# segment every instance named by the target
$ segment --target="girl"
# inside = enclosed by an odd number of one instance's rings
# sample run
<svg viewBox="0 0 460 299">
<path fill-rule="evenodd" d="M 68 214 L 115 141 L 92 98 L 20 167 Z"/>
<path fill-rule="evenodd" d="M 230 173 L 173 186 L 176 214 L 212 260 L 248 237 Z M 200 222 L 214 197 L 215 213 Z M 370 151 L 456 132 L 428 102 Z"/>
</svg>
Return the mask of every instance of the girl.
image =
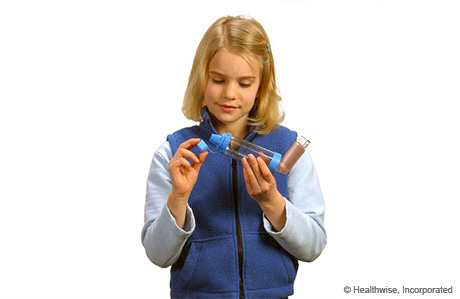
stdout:
<svg viewBox="0 0 460 299">
<path fill-rule="evenodd" d="M 161 268 L 171 266 L 171 297 L 245 298 L 283 298 L 293 294 L 293 286 L 299 260 L 310 262 L 320 255 L 326 243 L 326 235 L 323 224 L 324 204 L 316 172 L 307 151 L 299 160 L 288 175 L 272 174 L 264 161 L 251 155 L 240 162 L 223 155 L 196 151 L 195 147 L 201 139 L 208 141 L 212 134 L 228 133 L 284 155 L 298 135 L 279 124 L 284 117 L 279 110 L 280 97 L 277 93 L 274 64 L 269 40 L 262 26 L 253 19 L 242 17 L 224 17 L 217 20 L 206 32 L 197 49 L 183 103 L 183 112 L 187 118 L 201 122 L 196 126 L 182 129 L 168 136 L 167 140 L 154 154 L 148 178 L 145 208 L 145 224 L 142 231 L 142 241 L 149 259 Z"/>
</svg>

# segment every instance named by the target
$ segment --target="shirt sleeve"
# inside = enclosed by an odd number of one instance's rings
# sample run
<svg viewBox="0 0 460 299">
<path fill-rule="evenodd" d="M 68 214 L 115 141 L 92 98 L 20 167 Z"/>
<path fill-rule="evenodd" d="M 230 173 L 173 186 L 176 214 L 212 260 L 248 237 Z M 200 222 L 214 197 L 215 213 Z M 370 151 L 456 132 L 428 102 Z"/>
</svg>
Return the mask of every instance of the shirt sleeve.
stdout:
<svg viewBox="0 0 460 299">
<path fill-rule="evenodd" d="M 195 229 L 195 220 L 192 209 L 187 205 L 187 209 L 184 230 L 178 227 L 174 218 L 167 207 L 167 199 L 172 188 L 169 172 L 169 162 L 172 158 L 172 150 L 169 142 L 164 142 L 155 153 L 152 160 L 148 177 L 144 218 L 144 225 L 142 231 L 142 243 L 146 251 L 148 258 L 155 264 L 164 268 L 173 264 L 177 261 L 186 242 Z"/>
<path fill-rule="evenodd" d="M 310 262 L 316 259 L 321 253 L 327 242 L 327 237 L 324 226 L 324 218 L 325 206 L 317 174 L 310 155 L 308 149 L 301 157 L 293 167 L 288 175 L 288 194 L 289 200 L 285 198 L 287 220 L 283 229 L 276 233 L 269 221 L 264 215 L 263 219 L 265 229 L 283 248 L 296 258 L 303 261 Z"/>
</svg>

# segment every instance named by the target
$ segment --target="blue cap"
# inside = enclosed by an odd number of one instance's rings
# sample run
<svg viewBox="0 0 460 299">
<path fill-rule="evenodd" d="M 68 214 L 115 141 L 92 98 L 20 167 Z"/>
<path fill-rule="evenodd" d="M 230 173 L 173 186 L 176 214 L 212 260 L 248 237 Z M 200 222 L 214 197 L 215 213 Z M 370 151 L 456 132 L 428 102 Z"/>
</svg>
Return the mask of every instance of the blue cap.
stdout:
<svg viewBox="0 0 460 299">
<path fill-rule="evenodd" d="M 197 146 L 199 149 L 201 153 L 205 151 L 208 151 L 209 149 L 207 145 L 204 141 L 205 140 L 201 140 L 197 145 Z"/>
<path fill-rule="evenodd" d="M 271 161 L 270 162 L 268 166 L 269 168 L 272 172 L 273 174 L 277 169 L 278 165 L 282 157 L 282 155 L 276 152 L 275 151 Z"/>
<path fill-rule="evenodd" d="M 232 135 L 229 133 L 225 133 L 221 135 L 216 134 L 212 134 L 209 140 L 210 142 L 216 146 L 219 153 L 223 153 L 227 147 L 230 141 Z"/>
</svg>

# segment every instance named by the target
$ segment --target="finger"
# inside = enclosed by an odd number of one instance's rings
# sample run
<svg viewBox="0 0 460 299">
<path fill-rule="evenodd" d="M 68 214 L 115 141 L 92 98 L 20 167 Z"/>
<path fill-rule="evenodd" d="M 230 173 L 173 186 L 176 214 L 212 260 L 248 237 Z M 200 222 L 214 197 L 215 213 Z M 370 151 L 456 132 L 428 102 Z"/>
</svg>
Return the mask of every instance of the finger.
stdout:
<svg viewBox="0 0 460 299">
<path fill-rule="evenodd" d="M 180 157 L 188 158 L 192 160 L 193 162 L 197 163 L 201 162 L 200 161 L 194 153 L 187 149 L 183 148 L 179 148 L 177 152 L 175 153 L 178 155 L 180 155 Z"/>
<path fill-rule="evenodd" d="M 270 183 L 274 180 L 274 177 L 264 160 L 259 157 L 257 160 L 259 167 L 260 172 L 265 180 L 266 181 Z"/>
<path fill-rule="evenodd" d="M 187 140 L 181 144 L 179 145 L 179 149 L 182 148 L 186 149 L 190 149 L 196 146 L 201 140 L 200 138 L 192 138 Z"/>
<path fill-rule="evenodd" d="M 247 158 L 243 158 L 242 160 L 243 168 L 243 174 L 246 185 L 250 190 L 254 191 L 258 190 L 259 186 L 258 182 L 256 178 L 252 169 L 247 160 Z"/>
<path fill-rule="evenodd" d="M 209 152 L 207 151 L 205 151 L 201 153 L 198 156 L 198 160 L 199 158 L 200 162 L 198 162 L 202 164 L 207 156 L 208 156 Z"/>
<path fill-rule="evenodd" d="M 188 160 L 184 158 L 182 158 L 178 161 L 180 161 L 181 165 L 185 167 L 189 170 L 193 169 L 192 168 L 192 166 Z"/>
<path fill-rule="evenodd" d="M 175 171 L 179 170 L 183 167 L 188 170 L 191 170 L 192 168 L 192 166 L 187 159 L 183 158 L 180 158 L 170 164 L 170 170 L 175 170 Z"/>
<path fill-rule="evenodd" d="M 260 184 L 260 180 L 264 177 L 261 174 L 259 167 L 259 165 L 257 160 L 251 153 L 248 157 L 250 164 L 254 173 L 255 177 Z"/>
<path fill-rule="evenodd" d="M 264 153 L 260 151 L 258 154 L 258 157 L 262 158 L 263 161 L 268 165 L 269 162 L 269 158 L 264 154 L 262 154 Z"/>
<path fill-rule="evenodd" d="M 248 162 L 246 158 L 244 158 L 242 159 L 243 169 L 243 174 L 244 180 L 246 184 L 246 186 L 252 189 L 252 185 L 250 179 L 250 172 L 251 170 Z M 248 191 L 250 194 L 249 190 L 248 188 Z"/>
</svg>

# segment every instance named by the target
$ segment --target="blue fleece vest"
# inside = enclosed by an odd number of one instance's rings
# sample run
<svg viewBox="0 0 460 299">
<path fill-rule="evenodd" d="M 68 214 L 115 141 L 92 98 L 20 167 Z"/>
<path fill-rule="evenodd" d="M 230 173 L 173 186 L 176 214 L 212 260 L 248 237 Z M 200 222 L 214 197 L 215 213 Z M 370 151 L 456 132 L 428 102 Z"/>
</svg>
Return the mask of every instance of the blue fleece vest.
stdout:
<svg viewBox="0 0 460 299">
<path fill-rule="evenodd" d="M 188 202 L 193 211 L 196 222 L 195 230 L 186 243 L 179 259 L 172 267 L 170 285 L 172 298 L 239 298 L 241 291 L 246 298 L 282 298 L 293 294 L 293 285 L 298 266 L 298 261 L 288 253 L 265 231 L 263 224 L 262 211 L 257 203 L 248 195 L 243 176 L 242 163 L 220 154 L 209 153 L 202 167 Z M 280 126 L 267 135 L 254 134 L 254 130 L 244 139 L 283 155 L 296 139 L 297 133 Z M 173 156 L 181 143 L 191 138 L 201 138 L 213 149 L 209 141 L 210 136 L 217 133 L 205 108 L 202 115 L 203 119 L 200 125 L 182 129 L 168 136 L 168 140 L 172 148 Z M 278 191 L 289 200 L 288 193 L 287 176 L 279 173 L 275 173 Z"/>
</svg>

